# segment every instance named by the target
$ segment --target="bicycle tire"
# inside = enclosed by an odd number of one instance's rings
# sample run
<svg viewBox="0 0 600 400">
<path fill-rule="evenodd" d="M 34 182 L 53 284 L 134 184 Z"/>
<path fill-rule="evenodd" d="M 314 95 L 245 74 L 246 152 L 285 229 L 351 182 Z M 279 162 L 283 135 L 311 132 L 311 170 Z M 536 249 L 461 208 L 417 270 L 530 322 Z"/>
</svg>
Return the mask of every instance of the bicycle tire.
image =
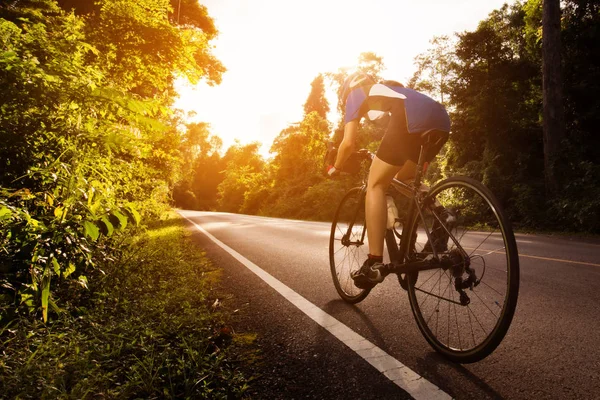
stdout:
<svg viewBox="0 0 600 400">
<path fill-rule="evenodd" d="M 503 340 L 509 328 L 516 309 L 519 287 L 519 262 L 517 246 L 512 228 L 495 196 L 482 183 L 467 177 L 455 177 L 444 180 L 430 189 L 428 197 L 438 201 L 456 217 L 456 222 L 446 248 L 438 256 L 442 259 L 449 260 L 447 269 L 440 268 L 408 275 L 408 292 L 411 308 L 419 329 L 432 347 L 450 360 L 460 363 L 470 363 L 479 361 L 491 354 Z M 455 287 L 458 278 L 465 279 L 465 268 L 467 264 L 480 281 L 476 286 L 463 290 L 471 302 L 465 305 L 461 301 L 461 296 Z M 422 229 L 422 218 L 416 218 L 411 227 L 412 235 L 416 235 L 417 251 L 425 250 L 424 241 L 428 240 Z M 433 206 L 422 208 L 427 226 L 435 219 Z"/>
<path fill-rule="evenodd" d="M 342 199 L 337 209 L 333 220 L 330 234 L 329 249 L 330 268 L 335 288 L 342 299 L 347 302 L 353 304 L 360 302 L 369 294 L 370 289 L 360 289 L 355 286 L 351 276 L 351 272 L 360 268 L 363 260 L 367 258 L 368 248 L 365 242 L 366 238 L 366 227 L 364 205 L 364 191 L 358 186 L 348 191 Z M 348 240 L 343 244 L 343 237 L 348 234 Z M 348 229 L 352 224 L 352 230 Z"/>
</svg>

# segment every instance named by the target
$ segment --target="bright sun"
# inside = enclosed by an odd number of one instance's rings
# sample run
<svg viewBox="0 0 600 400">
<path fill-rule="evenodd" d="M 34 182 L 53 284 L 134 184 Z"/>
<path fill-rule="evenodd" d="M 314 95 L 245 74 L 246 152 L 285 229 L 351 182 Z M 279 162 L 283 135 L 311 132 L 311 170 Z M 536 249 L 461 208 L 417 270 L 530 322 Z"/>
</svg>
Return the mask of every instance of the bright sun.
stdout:
<svg viewBox="0 0 600 400">
<path fill-rule="evenodd" d="M 291 1 L 269 0 L 256 1 L 240 0 L 203 0 L 220 33 L 215 43 L 214 53 L 228 69 L 220 86 L 210 87 L 201 83 L 194 88 L 180 81 L 176 87 L 181 96 L 175 107 L 197 114 L 190 120 L 210 122 L 213 133 L 223 138 L 224 150 L 237 138 L 243 143 L 258 141 L 263 142 L 262 154 L 266 156 L 274 138 L 290 123 L 299 121 L 302 117 L 303 105 L 310 91 L 310 83 L 319 73 L 336 71 L 341 67 L 355 66 L 360 52 L 371 51 L 382 57 L 388 71 L 384 72 L 387 78 L 406 82 L 414 71 L 413 58 L 428 48 L 430 39 L 436 35 L 451 35 L 458 30 L 471 29 L 491 11 L 506 2 L 501 0 L 463 0 L 457 3 L 444 0 L 400 1 L 372 0 L 367 7 L 365 1 L 349 0 L 313 0 Z M 335 108 L 336 100 L 332 89 L 328 94 L 331 110 L 329 120 L 336 120 Z"/>
</svg>

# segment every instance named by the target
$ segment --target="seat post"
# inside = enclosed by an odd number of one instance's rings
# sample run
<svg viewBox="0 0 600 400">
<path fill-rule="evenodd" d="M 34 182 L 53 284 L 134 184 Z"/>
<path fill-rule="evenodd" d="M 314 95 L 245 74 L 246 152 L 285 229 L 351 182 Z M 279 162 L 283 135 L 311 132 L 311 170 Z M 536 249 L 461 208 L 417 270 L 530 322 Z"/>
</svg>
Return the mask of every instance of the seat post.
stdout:
<svg viewBox="0 0 600 400">
<path fill-rule="evenodd" d="M 423 168 L 426 149 L 427 144 L 422 144 L 420 150 L 419 156 L 417 164 L 417 169 L 415 174 L 414 181 L 415 188 L 420 188 L 423 174 Z"/>
<path fill-rule="evenodd" d="M 409 203 L 403 230 L 402 231 L 399 251 L 396 255 L 396 260 L 392 260 L 393 262 L 400 263 L 406 262 L 409 250 L 410 234 L 410 229 L 405 229 L 412 224 L 415 219 L 414 215 L 416 211 L 416 198 L 417 194 L 420 189 L 423 172 L 423 165 L 425 156 L 426 144 L 421 144 L 420 154 L 418 159 L 417 168 L 413 182 L 414 184 L 412 200 Z"/>
</svg>

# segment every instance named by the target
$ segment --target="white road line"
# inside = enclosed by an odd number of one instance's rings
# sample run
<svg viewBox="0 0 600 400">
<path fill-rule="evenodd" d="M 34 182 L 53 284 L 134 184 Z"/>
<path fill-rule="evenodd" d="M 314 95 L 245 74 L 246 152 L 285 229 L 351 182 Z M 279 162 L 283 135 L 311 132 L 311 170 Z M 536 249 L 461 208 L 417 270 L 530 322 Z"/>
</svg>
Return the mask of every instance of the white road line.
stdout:
<svg viewBox="0 0 600 400">
<path fill-rule="evenodd" d="M 313 304 L 252 262 L 216 238 L 200 226 L 187 217 L 180 211 L 181 215 L 191 223 L 201 232 L 259 277 L 309 317 L 328 331 L 398 386 L 407 392 L 415 399 L 441 399 L 452 399 L 449 395 L 433 384 L 422 377 L 378 347 L 352 330 L 348 327 Z"/>
</svg>

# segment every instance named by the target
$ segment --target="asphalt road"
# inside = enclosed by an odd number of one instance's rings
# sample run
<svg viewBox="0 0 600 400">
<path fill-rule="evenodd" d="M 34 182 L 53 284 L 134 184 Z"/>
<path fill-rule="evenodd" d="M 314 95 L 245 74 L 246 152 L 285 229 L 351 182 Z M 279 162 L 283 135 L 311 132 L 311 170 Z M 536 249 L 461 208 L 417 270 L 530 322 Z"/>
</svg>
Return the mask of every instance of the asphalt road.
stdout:
<svg viewBox="0 0 600 400">
<path fill-rule="evenodd" d="M 329 224 L 268 218 L 234 214 L 181 211 L 182 215 L 190 220 L 195 239 L 211 260 L 223 270 L 221 283 L 225 292 L 232 293 L 232 297 L 225 300 L 237 307 L 234 329 L 239 334 L 257 334 L 256 342 L 261 349 L 262 360 L 248 370 L 259 376 L 251 393 L 255 398 L 378 399 L 450 397 L 460 399 L 600 399 L 600 241 L 517 234 L 521 269 L 521 282 L 517 310 L 506 338 L 492 355 L 475 364 L 459 365 L 448 361 L 434 352 L 422 336 L 413 318 L 407 296 L 395 279 L 388 279 L 373 290 L 367 299 L 355 306 L 349 305 L 339 299 L 330 275 L 328 257 Z M 394 369 L 414 373 L 409 380 L 428 390 L 421 391 L 400 386 L 361 356 L 361 352 L 339 339 L 347 337 L 370 342 L 406 369 Z M 266 272 L 282 285 L 267 282 L 250 270 L 248 265 Z M 330 316 L 341 323 L 331 329 Z M 307 314 L 312 314 L 325 323 L 319 324 Z M 302 310 L 305 299 L 309 304 L 309 312 Z M 238 253 L 235 259 L 223 246 Z"/>
</svg>

